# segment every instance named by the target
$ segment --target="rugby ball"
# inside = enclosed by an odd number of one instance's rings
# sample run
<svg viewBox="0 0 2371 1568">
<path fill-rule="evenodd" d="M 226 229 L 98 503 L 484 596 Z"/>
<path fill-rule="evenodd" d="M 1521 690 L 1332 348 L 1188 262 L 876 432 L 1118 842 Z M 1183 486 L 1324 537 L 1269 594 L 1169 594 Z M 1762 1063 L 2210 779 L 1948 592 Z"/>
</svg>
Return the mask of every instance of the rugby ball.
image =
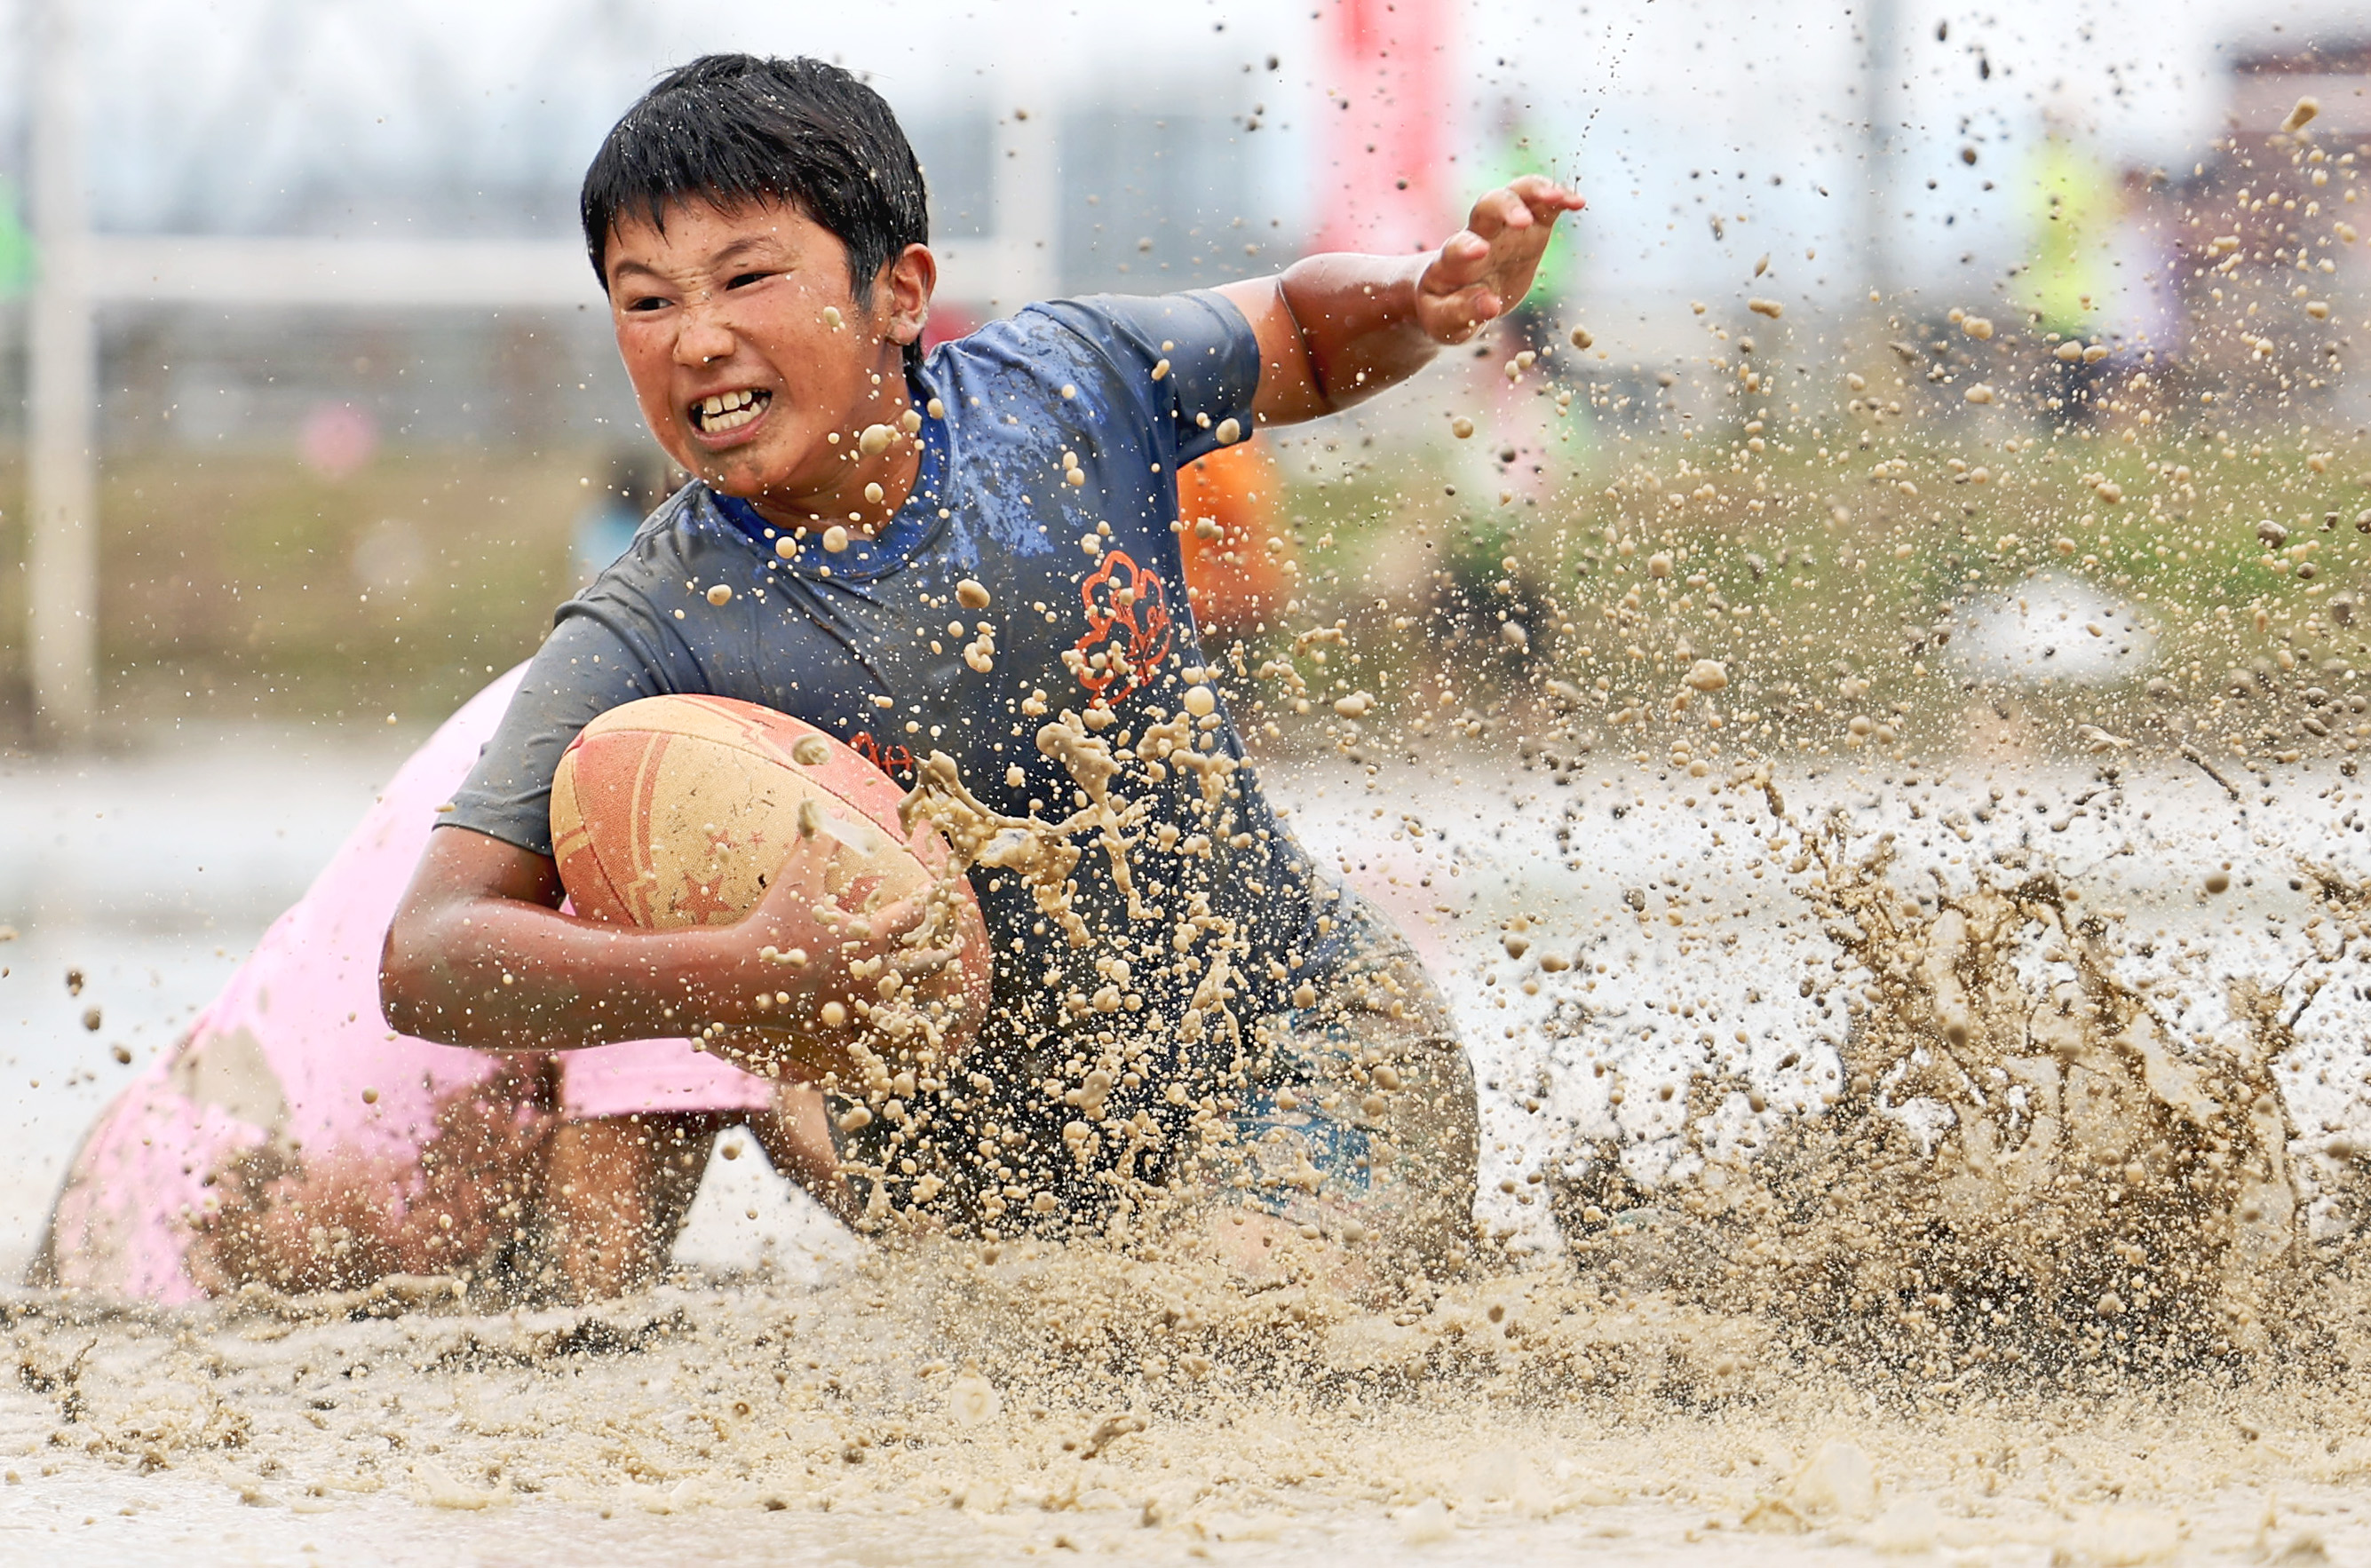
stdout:
<svg viewBox="0 0 2371 1568">
<path fill-rule="evenodd" d="M 968 1020 L 985 1013 L 991 960 L 977 898 L 963 875 L 948 877 L 950 851 L 944 837 L 925 819 L 908 832 L 898 818 L 904 790 L 855 750 L 798 719 L 752 703 L 711 696 L 669 695 L 641 699 L 607 711 L 587 725 L 565 750 L 555 771 L 549 806 L 554 854 L 562 883 L 579 916 L 650 928 L 725 924 L 740 919 L 793 856 L 826 855 L 821 882 L 826 894 L 855 916 L 922 894 L 947 879 L 960 954 L 935 992 L 950 999 L 957 986 L 969 994 Z"/>
</svg>

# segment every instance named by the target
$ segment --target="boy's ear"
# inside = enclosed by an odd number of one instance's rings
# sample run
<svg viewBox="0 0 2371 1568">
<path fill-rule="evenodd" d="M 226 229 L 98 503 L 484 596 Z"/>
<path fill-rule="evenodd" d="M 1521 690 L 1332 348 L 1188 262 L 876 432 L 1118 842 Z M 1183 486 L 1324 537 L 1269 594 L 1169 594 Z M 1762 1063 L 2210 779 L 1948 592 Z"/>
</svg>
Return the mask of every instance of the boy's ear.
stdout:
<svg viewBox="0 0 2371 1568">
<path fill-rule="evenodd" d="M 883 313 L 885 336 L 902 346 L 920 340 L 938 279 L 935 256 L 927 246 L 912 243 L 885 265 L 873 289 L 876 306 Z"/>
</svg>

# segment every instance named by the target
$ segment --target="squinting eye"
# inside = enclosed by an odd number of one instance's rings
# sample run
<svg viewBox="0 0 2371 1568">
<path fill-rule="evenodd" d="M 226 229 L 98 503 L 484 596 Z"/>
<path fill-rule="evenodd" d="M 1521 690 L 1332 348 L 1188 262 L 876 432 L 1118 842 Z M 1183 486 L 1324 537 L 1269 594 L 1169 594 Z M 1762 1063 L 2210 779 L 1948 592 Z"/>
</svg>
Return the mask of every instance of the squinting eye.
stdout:
<svg viewBox="0 0 2371 1568">
<path fill-rule="evenodd" d="M 629 313 L 647 313 L 665 307 L 669 302 L 661 296 L 642 296 L 629 301 L 625 307 Z"/>
<path fill-rule="evenodd" d="M 734 289 L 763 281 L 773 275 L 767 272 L 747 272 L 734 276 L 726 285 L 728 289 Z"/>
</svg>

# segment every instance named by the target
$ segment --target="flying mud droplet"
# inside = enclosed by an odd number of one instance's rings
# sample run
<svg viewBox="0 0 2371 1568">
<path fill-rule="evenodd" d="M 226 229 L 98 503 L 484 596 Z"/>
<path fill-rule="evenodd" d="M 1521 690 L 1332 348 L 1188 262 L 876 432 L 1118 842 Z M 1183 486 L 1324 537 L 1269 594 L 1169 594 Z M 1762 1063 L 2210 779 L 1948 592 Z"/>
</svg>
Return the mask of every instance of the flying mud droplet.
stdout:
<svg viewBox="0 0 2371 1568">
<path fill-rule="evenodd" d="M 966 1426 L 977 1426 L 996 1419 L 1001 1412 L 1002 1401 L 998 1390 L 975 1368 L 967 1367 L 951 1383 L 947 1402 L 948 1413 L 958 1424 Z"/>
<path fill-rule="evenodd" d="M 1784 315 L 1784 306 L 1781 302 L 1757 297 L 1747 300 L 1748 309 L 1753 313 L 1775 320 Z"/>
<path fill-rule="evenodd" d="M 2317 98 L 2309 95 L 2298 98 L 2279 126 L 2284 133 L 2294 134 L 2318 117 L 2321 109 Z"/>
<path fill-rule="evenodd" d="M 711 586 L 706 592 L 705 596 L 708 603 L 713 606 L 721 607 L 730 603 L 734 596 L 734 589 L 728 584 L 720 583 Z"/>
<path fill-rule="evenodd" d="M 1460 415 L 1451 421 L 1451 430 L 1453 436 L 1460 440 L 1470 439 L 1475 432 L 1475 426 L 1471 419 Z"/>
<path fill-rule="evenodd" d="M 1995 391 L 1989 384 L 1978 383 L 1968 387 L 1963 396 L 1967 402 L 1979 405 L 1989 404 L 1995 400 Z"/>
<path fill-rule="evenodd" d="M 1707 659 L 1698 661 L 1692 666 L 1684 679 L 1687 686 L 1697 691 L 1708 694 L 1724 689 L 1729 685 L 1729 677 L 1724 665 L 1717 661 Z"/>
<path fill-rule="evenodd" d="M 824 547 L 827 551 L 835 554 L 843 553 L 850 548 L 850 535 L 845 525 L 835 524 L 825 530 L 823 536 Z"/>
</svg>

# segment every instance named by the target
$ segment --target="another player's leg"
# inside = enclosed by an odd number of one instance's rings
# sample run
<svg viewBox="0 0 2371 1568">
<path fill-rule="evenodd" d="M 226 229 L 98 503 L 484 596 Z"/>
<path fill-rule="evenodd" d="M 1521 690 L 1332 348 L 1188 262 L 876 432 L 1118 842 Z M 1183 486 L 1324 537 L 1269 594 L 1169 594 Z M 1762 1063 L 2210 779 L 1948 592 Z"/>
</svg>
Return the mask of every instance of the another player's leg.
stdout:
<svg viewBox="0 0 2371 1568">
<path fill-rule="evenodd" d="M 713 1113 L 654 1113 L 568 1121 L 555 1129 L 550 1141 L 541 1209 L 546 1245 L 558 1266 L 563 1293 L 579 1301 L 612 1297 L 646 1286 L 664 1270 L 699 1187 L 720 1122 Z"/>
<path fill-rule="evenodd" d="M 769 1112 L 751 1114 L 745 1124 L 778 1173 L 797 1184 L 835 1217 L 852 1224 L 861 1210 L 841 1170 L 823 1091 L 811 1086 L 785 1084 L 777 1092 L 775 1105 Z"/>
<path fill-rule="evenodd" d="M 1272 1254 L 1278 1241 L 1318 1241 L 1345 1251 L 1354 1266 L 1340 1277 L 1390 1289 L 1412 1274 L 1438 1277 L 1459 1271 L 1471 1257 L 1480 1128 L 1473 1075 L 1445 1003 L 1402 932 L 1355 894 L 1345 905 L 1320 956 L 1331 981 L 1315 1004 L 1255 1025 L 1261 1071 L 1232 1118 L 1232 1147 L 1218 1162 L 1232 1170 L 1235 1209 L 1214 1231 L 1223 1253 L 1243 1260 Z"/>
</svg>

